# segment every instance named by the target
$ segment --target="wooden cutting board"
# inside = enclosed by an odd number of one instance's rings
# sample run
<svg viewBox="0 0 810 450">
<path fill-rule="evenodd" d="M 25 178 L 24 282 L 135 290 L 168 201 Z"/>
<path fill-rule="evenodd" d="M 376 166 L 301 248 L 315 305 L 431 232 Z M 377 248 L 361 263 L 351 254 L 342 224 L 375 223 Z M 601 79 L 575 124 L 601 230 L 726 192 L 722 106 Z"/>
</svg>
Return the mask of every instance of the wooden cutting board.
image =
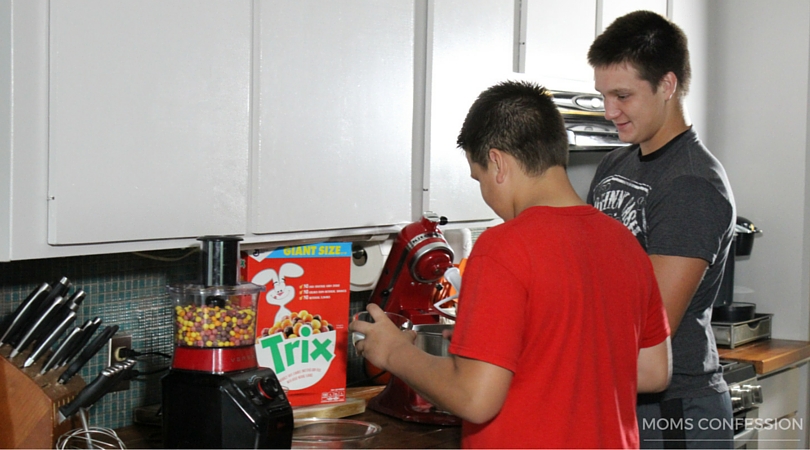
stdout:
<svg viewBox="0 0 810 450">
<path fill-rule="evenodd" d="M 365 410 L 367 401 L 375 396 L 384 389 L 384 386 L 368 386 L 370 387 L 351 388 L 347 389 L 345 402 L 297 407 L 293 407 L 293 412 L 294 420 L 309 418 L 341 418 L 363 413 Z"/>
</svg>

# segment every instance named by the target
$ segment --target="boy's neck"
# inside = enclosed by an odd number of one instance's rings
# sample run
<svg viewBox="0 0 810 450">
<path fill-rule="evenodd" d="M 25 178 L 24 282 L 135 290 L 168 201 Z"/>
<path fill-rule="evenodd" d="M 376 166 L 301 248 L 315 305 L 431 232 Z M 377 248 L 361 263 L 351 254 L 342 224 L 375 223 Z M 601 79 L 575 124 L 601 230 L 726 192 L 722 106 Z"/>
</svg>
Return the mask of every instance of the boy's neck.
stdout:
<svg viewBox="0 0 810 450">
<path fill-rule="evenodd" d="M 650 140 L 640 143 L 640 150 L 642 155 L 648 155 L 656 151 L 664 146 L 673 139 L 689 129 L 691 126 L 691 122 L 683 106 L 680 101 L 674 101 L 668 108 L 666 120 L 662 126 Z"/>
<path fill-rule="evenodd" d="M 581 206 L 586 204 L 576 192 L 570 182 L 565 168 L 561 166 L 555 166 L 548 169 L 541 175 L 537 177 L 526 177 L 520 188 L 516 193 L 513 203 L 515 212 L 514 217 L 518 216 L 522 211 L 535 206 L 564 207 Z"/>
</svg>

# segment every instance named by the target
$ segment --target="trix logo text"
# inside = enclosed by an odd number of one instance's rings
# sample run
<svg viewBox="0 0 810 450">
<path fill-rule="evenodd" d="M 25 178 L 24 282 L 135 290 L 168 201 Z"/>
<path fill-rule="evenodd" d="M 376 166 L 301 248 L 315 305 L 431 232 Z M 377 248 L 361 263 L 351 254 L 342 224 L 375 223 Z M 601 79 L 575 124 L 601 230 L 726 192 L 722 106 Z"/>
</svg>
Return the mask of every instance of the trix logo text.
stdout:
<svg viewBox="0 0 810 450">
<path fill-rule="evenodd" d="M 292 366 L 298 363 L 305 364 L 310 362 L 314 362 L 322 357 L 327 364 L 335 355 L 328 349 L 333 340 L 328 338 L 324 339 L 320 339 L 314 335 L 311 339 L 312 331 L 311 327 L 304 325 L 300 331 L 301 337 L 294 339 L 284 339 L 282 333 L 277 333 L 261 340 L 261 347 L 270 349 L 274 364 L 274 371 L 279 375 Z"/>
</svg>

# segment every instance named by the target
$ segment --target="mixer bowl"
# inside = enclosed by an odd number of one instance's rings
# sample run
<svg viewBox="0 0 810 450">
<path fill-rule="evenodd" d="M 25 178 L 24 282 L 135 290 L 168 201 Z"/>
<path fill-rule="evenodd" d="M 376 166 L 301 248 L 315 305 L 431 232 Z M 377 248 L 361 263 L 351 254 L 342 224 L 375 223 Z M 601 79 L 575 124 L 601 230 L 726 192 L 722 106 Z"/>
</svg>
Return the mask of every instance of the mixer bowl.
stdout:
<svg viewBox="0 0 810 450">
<path fill-rule="evenodd" d="M 415 342 L 416 346 L 429 354 L 439 356 L 449 356 L 448 350 L 450 341 L 442 336 L 443 330 L 452 330 L 454 325 L 446 324 L 422 324 L 413 326 L 413 330 L 417 332 L 417 336 Z"/>
</svg>

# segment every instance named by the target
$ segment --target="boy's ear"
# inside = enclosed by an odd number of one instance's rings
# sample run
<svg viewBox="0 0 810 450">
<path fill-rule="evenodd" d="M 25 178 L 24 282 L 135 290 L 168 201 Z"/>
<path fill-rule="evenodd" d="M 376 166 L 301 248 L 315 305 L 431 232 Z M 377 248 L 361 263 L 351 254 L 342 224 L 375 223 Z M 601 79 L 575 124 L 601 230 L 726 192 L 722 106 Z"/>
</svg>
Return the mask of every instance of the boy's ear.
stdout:
<svg viewBox="0 0 810 450">
<path fill-rule="evenodd" d="M 499 184 L 503 182 L 508 172 L 508 163 L 505 157 L 505 153 L 500 150 L 496 148 L 491 148 L 488 154 L 490 163 L 494 165 L 496 169 L 496 180 Z"/>
<path fill-rule="evenodd" d="M 488 156 L 489 162 L 496 165 L 496 169 L 500 170 L 499 161 L 500 157 L 499 153 L 500 151 L 496 149 L 492 148 L 488 151 Z"/>
<path fill-rule="evenodd" d="M 668 72 L 661 80 L 659 87 L 664 90 L 665 97 L 670 100 L 675 93 L 677 89 L 678 85 L 678 80 L 676 75 L 672 72 Z"/>
</svg>

